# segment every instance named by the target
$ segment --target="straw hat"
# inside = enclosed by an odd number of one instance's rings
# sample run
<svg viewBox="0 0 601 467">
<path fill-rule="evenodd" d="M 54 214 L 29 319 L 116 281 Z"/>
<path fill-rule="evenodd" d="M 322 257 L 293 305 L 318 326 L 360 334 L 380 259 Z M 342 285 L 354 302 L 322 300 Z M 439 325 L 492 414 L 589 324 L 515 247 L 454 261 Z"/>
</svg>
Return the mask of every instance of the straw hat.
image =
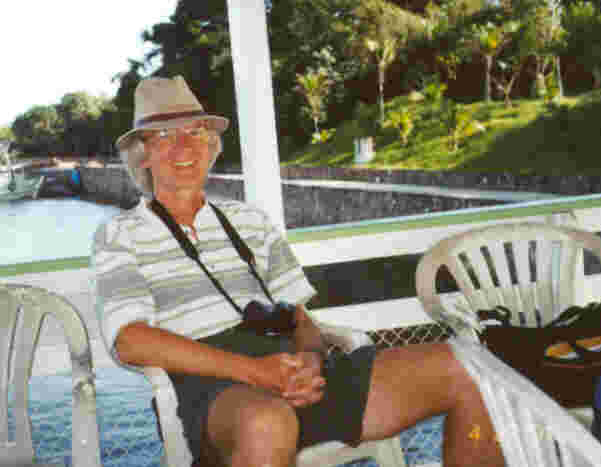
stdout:
<svg viewBox="0 0 601 467">
<path fill-rule="evenodd" d="M 141 168 L 140 164 L 146 156 L 143 143 L 137 136 L 140 131 L 177 128 L 195 121 L 204 121 L 207 129 L 213 130 L 220 134 L 224 132 L 229 126 L 229 120 L 223 117 L 207 114 L 188 86 L 183 77 L 178 76 L 173 78 L 149 78 L 140 82 L 135 91 L 134 102 L 134 120 L 133 129 L 121 136 L 115 143 L 132 179 L 146 196 L 153 197 L 153 180 L 149 169 Z M 214 150 L 214 160 L 221 151 L 221 140 Z"/>
<path fill-rule="evenodd" d="M 180 127 L 193 121 L 203 120 L 208 123 L 207 128 L 221 133 L 228 128 L 229 120 L 223 117 L 207 114 L 195 96 L 190 89 L 182 76 L 177 76 L 173 78 L 149 78 L 140 82 L 135 91 L 134 102 L 134 118 L 133 129 L 121 136 L 115 143 L 119 150 L 125 149 L 138 132 L 145 130 L 167 129 Z"/>
</svg>

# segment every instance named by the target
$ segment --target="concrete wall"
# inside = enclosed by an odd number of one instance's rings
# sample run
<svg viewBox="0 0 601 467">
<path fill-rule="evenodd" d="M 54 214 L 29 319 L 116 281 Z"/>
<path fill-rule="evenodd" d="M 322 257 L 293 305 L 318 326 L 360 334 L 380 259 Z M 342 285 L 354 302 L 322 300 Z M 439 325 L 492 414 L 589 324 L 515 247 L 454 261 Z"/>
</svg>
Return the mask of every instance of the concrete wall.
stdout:
<svg viewBox="0 0 601 467">
<path fill-rule="evenodd" d="M 369 219 L 382 218 L 442 211 L 497 204 L 497 201 L 468 199 L 456 199 L 447 197 L 400 193 L 361 191 L 363 190 L 317 187 L 301 187 L 284 185 L 283 190 L 286 224 L 287 228 L 292 228 L 341 223 Z M 136 204 L 140 195 L 122 168 L 80 168 L 81 174 L 84 196 L 128 208 Z M 223 179 L 209 179 L 207 191 L 211 196 L 243 200 L 243 182 L 239 180 Z"/>
<path fill-rule="evenodd" d="M 506 172 L 431 171 L 417 170 L 381 170 L 327 167 L 281 167 L 281 177 L 287 179 L 311 179 L 356 180 L 369 182 L 414 185 L 422 185 L 453 188 L 470 188 L 490 190 L 528 191 L 566 195 L 581 195 L 601 192 L 601 175 L 525 175 Z"/>
<path fill-rule="evenodd" d="M 118 167 L 97 168 L 81 167 L 79 170 L 81 175 L 82 191 L 83 197 L 87 197 L 98 201 L 105 202 L 117 205 L 127 209 L 137 204 L 140 194 L 139 190 L 135 187 L 125 169 Z"/>
<path fill-rule="evenodd" d="M 310 226 L 451 210 L 496 204 L 501 202 L 488 200 L 464 199 L 416 194 L 396 193 L 320 187 L 301 187 L 283 185 L 286 226 L 290 228 Z M 290 179 L 318 179 L 357 180 L 375 183 L 405 184 L 454 188 L 473 188 L 493 190 L 530 191 L 563 195 L 577 195 L 601 192 L 601 175 L 556 176 L 552 175 L 519 175 L 507 173 L 498 173 L 372 170 L 360 169 L 282 167 L 282 177 Z M 117 167 L 104 168 L 80 168 L 84 197 L 114 204 L 127 208 L 137 204 L 139 193 L 133 185 L 124 169 Z M 207 188 L 210 195 L 243 200 L 242 180 L 220 179 L 211 179 Z"/>
</svg>

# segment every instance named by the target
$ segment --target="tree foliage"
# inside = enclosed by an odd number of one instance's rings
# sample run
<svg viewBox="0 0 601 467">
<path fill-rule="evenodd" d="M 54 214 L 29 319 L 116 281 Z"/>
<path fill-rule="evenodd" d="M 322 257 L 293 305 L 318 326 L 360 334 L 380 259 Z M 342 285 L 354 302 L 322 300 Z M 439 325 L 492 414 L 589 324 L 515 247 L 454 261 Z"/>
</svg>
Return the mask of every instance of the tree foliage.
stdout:
<svg viewBox="0 0 601 467">
<path fill-rule="evenodd" d="M 567 53 L 588 69 L 592 71 L 594 78 L 594 88 L 601 87 L 601 8 L 590 1 L 579 1 L 569 6 L 563 18 L 563 25 L 568 34 Z"/>
<path fill-rule="evenodd" d="M 294 89 L 301 93 L 307 101 L 306 112 L 312 120 L 314 124 L 314 133 L 319 134 L 319 122 L 326 119 L 326 106 L 330 89 L 336 81 L 337 75 L 334 67 L 335 59 L 332 55 L 329 48 L 325 48 L 321 51 L 314 54 L 321 63 L 318 68 L 309 67 L 305 74 L 297 74 L 297 85 Z"/>
<path fill-rule="evenodd" d="M 474 57 L 485 63 L 485 97 L 490 98 L 491 80 L 508 98 L 525 63 L 534 60 L 544 83 L 549 81 L 548 70 L 567 40 L 567 53 L 593 72 L 597 85 L 601 85 L 601 18 L 598 0 L 506 0 L 498 7 L 485 6 L 483 0 L 437 0 L 410 10 L 405 0 L 265 0 L 280 153 L 287 154 L 309 141 L 312 133 L 321 127 L 335 127 L 363 104 L 377 98 L 380 104 L 379 121 L 383 123 L 384 87 L 394 85 L 395 73 L 402 75 L 395 92 L 405 87 L 402 82 L 423 63 L 423 70 L 408 88 L 417 89 L 416 83 L 430 83 L 429 76 L 437 72 L 448 79 L 458 75 L 463 64 Z M 218 113 L 230 119 L 230 129 L 224 136 L 224 154 L 218 162 L 228 165 L 239 162 L 240 154 L 232 58 L 228 27 L 227 2 L 223 0 L 179 0 L 173 13 L 167 20 L 148 26 L 141 37 L 152 48 L 141 60 L 130 59 L 127 69 L 118 71 L 113 78 L 120 83 L 116 96 L 111 101 L 74 91 L 65 95 L 57 105 L 34 107 L 18 117 L 10 129 L 17 142 L 37 152 L 108 153 L 117 137 L 132 128 L 135 87 L 147 76 L 183 76 L 208 112 Z M 378 131 L 378 109 L 373 110 L 374 131 Z M 558 25 L 559 6 L 563 6 L 566 13 Z M 410 54 L 419 58 L 405 70 Z"/>
<path fill-rule="evenodd" d="M 13 140 L 14 138 L 14 134 L 12 130 L 9 126 L 0 126 L 0 140 Z"/>
<path fill-rule="evenodd" d="M 385 118 L 384 107 L 384 86 L 388 67 L 404 52 L 403 58 L 406 58 L 407 49 L 412 41 L 427 33 L 427 22 L 424 18 L 402 9 L 384 0 L 363 0 L 352 12 L 354 20 L 346 24 L 346 30 L 349 34 L 350 40 L 350 46 L 347 50 L 351 55 L 359 58 L 364 66 L 368 67 L 371 63 L 375 63 L 378 73 L 378 88 L 380 108 L 380 121 L 384 122 Z"/>
<path fill-rule="evenodd" d="M 43 154 L 53 154 L 62 153 L 84 155 L 84 156 L 110 152 L 112 139 L 114 135 L 110 125 L 110 116 L 114 109 L 112 102 L 107 98 L 91 96 L 84 92 L 66 93 L 58 104 L 46 106 L 35 106 L 16 118 L 11 128 L 17 144 L 25 151 Z"/>
</svg>

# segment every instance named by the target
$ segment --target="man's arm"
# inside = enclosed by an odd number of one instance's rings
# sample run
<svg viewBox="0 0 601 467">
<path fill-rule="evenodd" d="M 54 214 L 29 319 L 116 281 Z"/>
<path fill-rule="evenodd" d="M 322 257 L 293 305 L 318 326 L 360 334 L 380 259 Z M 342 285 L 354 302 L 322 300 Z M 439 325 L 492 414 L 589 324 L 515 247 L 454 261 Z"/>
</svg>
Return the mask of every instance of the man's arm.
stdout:
<svg viewBox="0 0 601 467">
<path fill-rule="evenodd" d="M 289 384 L 289 378 L 303 365 L 300 357 L 285 353 L 281 353 L 258 358 L 227 352 L 222 350 L 147 324 L 139 321 L 124 326 L 120 331 L 115 341 L 115 347 L 120 360 L 125 363 L 140 366 L 154 366 L 162 368 L 168 372 L 204 375 L 235 380 L 281 393 Z"/>
<path fill-rule="evenodd" d="M 297 305 L 295 313 L 296 327 L 293 338 L 298 357 L 302 360 L 302 368 L 290 378 L 290 383 L 282 395 L 292 406 L 299 407 L 311 405 L 317 402 L 323 398 L 326 381 L 323 375 L 324 366 L 326 355 L 326 346 L 319 329 L 308 315 L 303 305 Z"/>
<path fill-rule="evenodd" d="M 304 305 L 296 305 L 295 320 L 297 325 L 293 337 L 294 342 L 297 352 L 310 351 L 314 351 L 325 355 L 326 349 L 326 344 L 322 337 L 319 329 L 308 315 Z"/>
</svg>

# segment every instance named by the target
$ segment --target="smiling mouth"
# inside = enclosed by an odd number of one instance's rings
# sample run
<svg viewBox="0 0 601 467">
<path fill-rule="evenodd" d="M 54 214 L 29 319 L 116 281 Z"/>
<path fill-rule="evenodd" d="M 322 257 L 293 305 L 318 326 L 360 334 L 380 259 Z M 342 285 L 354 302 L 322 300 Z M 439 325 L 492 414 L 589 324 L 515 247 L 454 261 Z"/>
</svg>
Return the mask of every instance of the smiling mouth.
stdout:
<svg viewBox="0 0 601 467">
<path fill-rule="evenodd" d="M 186 167 L 190 166 L 194 164 L 194 161 L 188 161 L 184 162 L 175 162 L 174 165 L 180 167 Z"/>
</svg>

